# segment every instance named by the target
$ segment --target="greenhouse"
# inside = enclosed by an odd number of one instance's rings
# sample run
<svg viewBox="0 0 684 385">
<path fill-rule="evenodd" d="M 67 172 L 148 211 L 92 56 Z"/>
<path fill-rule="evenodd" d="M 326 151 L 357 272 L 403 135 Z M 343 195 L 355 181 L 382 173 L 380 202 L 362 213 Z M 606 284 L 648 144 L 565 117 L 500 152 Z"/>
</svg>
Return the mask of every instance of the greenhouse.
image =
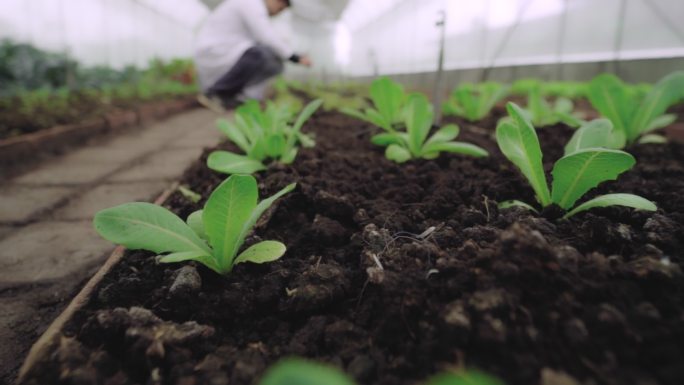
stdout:
<svg viewBox="0 0 684 385">
<path fill-rule="evenodd" d="M 0 385 L 684 385 L 684 29 L 682 0 L 1 0 L 0 9 L 0 325 Z"/>
</svg>

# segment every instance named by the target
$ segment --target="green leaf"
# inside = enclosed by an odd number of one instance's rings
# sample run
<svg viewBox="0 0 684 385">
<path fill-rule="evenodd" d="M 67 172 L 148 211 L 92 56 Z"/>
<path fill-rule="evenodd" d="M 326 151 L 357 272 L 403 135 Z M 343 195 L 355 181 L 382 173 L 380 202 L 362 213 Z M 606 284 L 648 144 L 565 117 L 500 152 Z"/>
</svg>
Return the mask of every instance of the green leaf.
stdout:
<svg viewBox="0 0 684 385">
<path fill-rule="evenodd" d="M 575 131 L 569 142 L 566 144 L 564 154 L 568 155 L 583 149 L 592 148 L 603 148 L 614 149 L 624 147 L 624 140 L 618 140 L 621 136 L 616 136 L 611 121 L 607 119 L 596 119 L 585 124 Z"/>
<path fill-rule="evenodd" d="M 552 201 L 564 209 L 569 209 L 588 191 L 603 182 L 616 179 L 622 173 L 632 168 L 636 162 L 633 156 L 623 151 L 604 149 L 584 149 L 565 156 L 556 162 L 552 172 L 553 178 Z"/>
<path fill-rule="evenodd" d="M 576 207 L 565 215 L 564 218 L 568 218 L 579 213 L 593 208 L 615 206 L 623 206 L 648 211 L 657 211 L 657 206 L 652 202 L 639 196 L 631 194 L 608 194 L 606 195 L 602 195 L 583 203 Z"/>
<path fill-rule="evenodd" d="M 677 119 L 677 114 L 665 114 L 657 117 L 652 120 L 647 128 L 645 132 L 649 132 L 658 129 L 666 127 L 674 123 Z"/>
<path fill-rule="evenodd" d="M 203 215 L 204 229 L 214 250 L 214 256 L 222 273 L 231 271 L 234 258 L 244 240 L 243 228 L 250 218 L 257 205 L 258 193 L 256 181 L 253 176 L 239 175 L 231 175 L 227 180 L 220 184 L 216 190 L 212 193 L 204 208 Z"/>
<path fill-rule="evenodd" d="M 258 384 L 261 385 L 354 385 L 354 382 L 339 370 L 333 367 L 303 360 L 291 358 L 282 360 L 270 368 Z"/>
<path fill-rule="evenodd" d="M 457 153 L 471 156 L 476 157 L 485 157 L 489 155 L 487 151 L 480 147 L 469 143 L 453 141 L 454 142 L 440 142 L 427 144 L 423 149 L 424 153 L 444 152 Z"/>
<path fill-rule="evenodd" d="M 148 250 L 156 253 L 175 252 L 196 252 L 211 256 L 211 249 L 195 233 L 189 226 L 174 214 L 162 207 L 148 203 L 138 202 L 129 203 L 100 211 L 95 215 L 94 222 L 95 229 L 103 238 L 131 249 L 139 249 Z"/>
<path fill-rule="evenodd" d="M 498 204 L 498 208 L 501 209 L 505 209 L 515 207 L 519 207 L 538 213 L 538 210 L 537 210 L 532 206 L 524 202 L 517 200 L 506 200 L 508 201 L 501 202 Z"/>
<path fill-rule="evenodd" d="M 628 136 L 629 141 L 632 142 L 640 135 L 645 133 L 653 126 L 652 122 L 664 114 L 668 107 L 677 102 L 682 98 L 682 89 L 684 89 L 684 71 L 678 71 L 665 77 L 658 82 L 646 96 L 639 106 L 634 117 L 634 121 Z"/>
<path fill-rule="evenodd" d="M 399 163 L 403 163 L 411 159 L 411 153 L 405 148 L 399 145 L 395 144 L 390 144 L 386 149 L 385 154 L 386 158 L 395 162 Z"/>
<path fill-rule="evenodd" d="M 285 164 L 289 164 L 293 163 L 295 159 L 298 152 L 298 148 L 291 148 L 289 152 L 284 153 L 279 160 L 280 163 Z"/>
<path fill-rule="evenodd" d="M 266 170 L 266 167 L 260 162 L 249 157 L 236 154 L 225 151 L 214 151 L 208 156 L 207 165 L 210 169 L 227 174 L 251 174 L 259 171 Z"/>
<path fill-rule="evenodd" d="M 304 148 L 311 148 L 315 147 L 315 142 L 309 135 L 299 132 L 297 135 L 298 140 Z"/>
<path fill-rule="evenodd" d="M 589 83 L 588 90 L 588 97 L 593 107 L 612 122 L 615 129 L 624 132 L 627 138 L 631 141 L 633 133 L 630 128 L 633 114 L 637 107 L 637 103 L 629 94 L 624 84 L 621 80 L 614 75 L 610 74 L 603 74 L 596 77 Z"/>
<path fill-rule="evenodd" d="M 268 198 L 261 201 L 251 213 L 247 221 L 245 221 L 240 230 L 239 236 L 243 241 L 261 216 L 266 210 L 272 206 L 275 201 L 296 188 L 296 183 L 292 183 L 281 190 L 272 196 Z"/>
<path fill-rule="evenodd" d="M 639 145 L 640 144 L 663 144 L 668 142 L 667 138 L 661 135 L 655 134 L 648 134 L 643 136 L 638 140 Z"/>
<path fill-rule="evenodd" d="M 411 94 L 408 99 L 405 117 L 406 128 L 409 135 L 409 139 L 408 146 L 411 153 L 415 156 L 420 153 L 421 148 L 428 135 L 433 122 L 433 116 L 430 104 L 425 96 L 421 94 Z"/>
<path fill-rule="evenodd" d="M 405 98 L 403 87 L 399 84 L 386 77 L 382 77 L 373 81 L 370 87 L 370 96 L 376 108 L 378 113 L 382 116 L 382 120 L 386 122 L 390 125 L 401 119 L 401 111 Z"/>
<path fill-rule="evenodd" d="M 283 243 L 275 241 L 263 241 L 248 248 L 239 255 L 235 260 L 235 264 L 246 262 L 250 262 L 259 264 L 273 261 L 278 259 L 283 256 L 286 251 L 286 247 Z"/>
<path fill-rule="evenodd" d="M 430 137 L 425 144 L 426 146 L 432 143 L 441 142 L 446 142 L 451 141 L 458 137 L 459 133 L 460 133 L 460 129 L 457 125 L 453 124 L 449 124 L 441 128 Z"/>
<path fill-rule="evenodd" d="M 197 203 L 202 199 L 201 195 L 191 190 L 187 187 L 182 185 L 179 185 L 177 189 L 181 195 L 182 195 L 187 199 L 193 203 Z"/>
<path fill-rule="evenodd" d="M 569 98 L 563 97 L 558 97 L 555 102 L 553 110 L 557 113 L 566 114 L 572 114 L 574 110 L 574 103 Z"/>
<path fill-rule="evenodd" d="M 248 140 L 238 127 L 234 124 L 225 119 L 217 119 L 217 127 L 234 143 L 243 151 L 246 153 L 250 151 L 250 145 Z"/>
<path fill-rule="evenodd" d="M 369 121 L 377 126 L 382 128 L 389 132 L 393 132 L 394 130 L 392 126 L 392 122 L 387 120 L 377 111 L 370 108 L 366 110 L 366 114 Z"/>
<path fill-rule="evenodd" d="M 372 124 L 377 125 L 376 122 L 370 120 L 366 114 L 358 110 L 347 107 L 342 107 L 339 111 L 354 118 L 368 122 Z"/>
<path fill-rule="evenodd" d="M 524 112 L 515 104 L 510 101 L 507 105 L 507 109 L 513 120 L 512 122 L 503 122 L 499 124 L 496 130 L 496 136 L 498 145 L 502 152 L 510 161 L 516 165 L 527 179 L 535 192 L 538 200 L 543 207 L 545 207 L 552 203 L 547 183 L 542 164 L 542 155 L 537 134 L 528 119 L 524 117 Z"/>
<path fill-rule="evenodd" d="M 437 375 L 429 380 L 426 385 L 504 385 L 503 382 L 496 378 L 486 374 L 474 371 L 466 371 L 468 372 L 450 373 L 445 373 Z"/>
<path fill-rule="evenodd" d="M 286 147 L 288 144 L 284 136 L 279 133 L 276 133 L 266 138 L 266 155 L 270 158 L 276 158 L 285 152 Z"/>
<path fill-rule="evenodd" d="M 381 133 L 371 137 L 371 142 L 376 145 L 386 147 L 392 144 L 400 145 L 404 144 L 404 137 L 399 133 Z"/>
<path fill-rule="evenodd" d="M 195 261 L 199 262 L 203 264 L 214 271 L 220 274 L 221 272 L 215 261 L 212 256 L 208 255 L 204 253 L 193 251 L 188 252 L 181 252 L 169 254 L 161 257 L 159 260 L 160 263 L 176 263 L 188 261 Z"/>
<path fill-rule="evenodd" d="M 204 229 L 204 225 L 202 216 L 203 214 L 203 210 L 199 210 L 194 212 L 189 215 L 186 221 L 189 227 L 202 239 L 207 240 L 208 238 Z"/>
<path fill-rule="evenodd" d="M 293 129 L 295 132 L 299 132 L 306 121 L 319 109 L 323 102 L 321 99 L 316 99 L 307 104 L 298 117 L 294 125 L 293 124 Z"/>
</svg>

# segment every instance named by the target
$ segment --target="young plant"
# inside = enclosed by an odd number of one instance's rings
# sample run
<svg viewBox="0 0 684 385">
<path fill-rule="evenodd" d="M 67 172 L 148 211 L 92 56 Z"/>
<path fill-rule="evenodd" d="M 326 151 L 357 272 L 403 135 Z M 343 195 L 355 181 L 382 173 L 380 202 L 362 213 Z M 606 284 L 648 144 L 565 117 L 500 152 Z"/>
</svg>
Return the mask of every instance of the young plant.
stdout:
<svg viewBox="0 0 684 385">
<path fill-rule="evenodd" d="M 266 110 L 262 110 L 256 101 L 247 102 L 236 110 L 234 123 L 224 119 L 218 121 L 218 128 L 246 154 L 241 155 L 226 151 L 214 151 L 209 155 L 207 163 L 208 167 L 216 171 L 229 174 L 249 174 L 266 169 L 265 161 L 270 159 L 283 164 L 289 164 L 293 162 L 298 152 L 299 145 L 306 147 L 312 147 L 316 144 L 310 137 L 301 132 L 301 128 L 320 106 L 322 102 L 318 100 L 314 100 L 303 109 L 293 125 L 288 122 L 289 112 L 289 107 L 280 108 L 274 104 L 269 104 Z"/>
<path fill-rule="evenodd" d="M 374 135 L 371 140 L 374 144 L 387 147 L 385 154 L 387 158 L 398 163 L 402 163 L 414 158 L 432 159 L 437 158 L 441 152 L 459 153 L 479 157 L 483 157 L 488 155 L 487 151 L 473 144 L 454 141 L 460 132 L 457 125 L 448 125 L 441 128 L 428 138 L 433 122 L 433 115 L 430 103 L 423 94 L 411 94 L 408 99 L 404 120 L 406 131 L 393 131 Z"/>
<path fill-rule="evenodd" d="M 575 131 L 573 135 L 564 148 L 564 156 L 583 149 L 592 148 L 620 149 L 625 146 L 625 137 L 623 132 L 615 129 L 611 121 L 607 119 L 596 119 L 589 122 L 585 122 L 582 126 Z"/>
<path fill-rule="evenodd" d="M 563 97 L 558 97 L 552 105 L 547 101 L 543 95 L 540 87 L 532 87 L 528 93 L 527 106 L 525 110 L 533 124 L 538 127 L 551 126 L 562 122 L 572 127 L 579 127 L 583 122 L 579 116 L 573 113 L 574 105 L 570 99 Z"/>
<path fill-rule="evenodd" d="M 659 135 L 648 134 L 652 131 L 667 126 L 675 121 L 676 115 L 665 114 L 667 108 L 681 100 L 684 96 L 684 71 L 678 71 L 663 78 L 648 91 L 642 90 L 642 87 L 631 87 L 626 85 L 617 77 L 611 74 L 603 74 L 596 77 L 590 82 L 588 95 L 592 106 L 606 118 L 610 120 L 617 131 L 621 132 L 625 139 L 625 145 L 630 145 L 637 142 L 642 143 L 665 142 L 665 138 Z"/>
<path fill-rule="evenodd" d="M 386 77 L 382 77 L 373 81 L 370 87 L 370 98 L 375 108 L 367 108 L 363 111 L 347 107 L 341 108 L 340 111 L 355 118 L 366 121 L 387 131 L 394 132 L 394 125 L 401 122 L 403 119 L 404 106 L 407 98 L 403 86 Z"/>
<path fill-rule="evenodd" d="M 609 194 L 600 196 L 578 205 L 575 204 L 586 193 L 603 182 L 616 179 L 619 175 L 633 167 L 635 163 L 634 157 L 624 151 L 600 148 L 581 148 L 564 156 L 555 163 L 552 171 L 553 181 L 550 192 L 542 164 L 542 154 L 538 138 L 534 128 L 522 109 L 514 103 L 507 103 L 507 110 L 512 120 L 500 122 L 496 130 L 497 143 L 502 152 L 523 174 L 535 192 L 538 203 L 543 207 L 555 204 L 567 211 L 564 219 L 593 208 L 618 205 L 651 211 L 658 209 L 653 203 L 639 196 L 631 194 Z M 522 206 L 534 210 L 529 204 L 518 201 L 501 202 L 500 207 Z"/>
<path fill-rule="evenodd" d="M 497 83 L 484 83 L 476 85 L 466 83 L 461 85 L 453 90 L 449 98 L 442 106 L 444 114 L 458 116 L 462 117 L 472 122 L 481 120 L 488 115 L 497 102 L 503 99 L 508 93 L 508 87 L 502 85 Z"/>
<path fill-rule="evenodd" d="M 297 184 L 289 185 L 271 197 L 258 203 L 258 192 L 256 180 L 250 175 L 232 175 L 213 192 L 202 210 L 192 213 L 187 219 L 187 223 L 165 208 L 153 204 L 140 202 L 124 204 L 98 212 L 94 219 L 94 228 L 103 238 L 131 249 L 141 249 L 151 251 L 159 254 L 168 253 L 160 258 L 161 263 L 171 263 L 195 260 L 220 274 L 226 274 L 232 271 L 234 265 L 242 262 L 263 263 L 279 259 L 286 251 L 285 245 L 276 241 L 263 241 L 255 244 L 238 254 L 247 236 L 262 214 L 279 198 L 293 190 Z"/>
<path fill-rule="evenodd" d="M 354 381 L 342 372 L 334 367 L 298 358 L 288 358 L 280 361 L 271 367 L 266 373 L 259 383 L 259 385 L 355 385 Z M 426 385 L 504 385 L 501 381 L 493 377 L 483 373 L 475 371 L 470 371 L 460 370 L 455 372 L 444 372 L 433 377 L 426 382 Z"/>
<path fill-rule="evenodd" d="M 342 372 L 334 367 L 298 358 L 288 358 L 280 361 L 268 369 L 266 373 L 259 383 L 259 385 L 355 385 L 355 382 Z"/>
</svg>

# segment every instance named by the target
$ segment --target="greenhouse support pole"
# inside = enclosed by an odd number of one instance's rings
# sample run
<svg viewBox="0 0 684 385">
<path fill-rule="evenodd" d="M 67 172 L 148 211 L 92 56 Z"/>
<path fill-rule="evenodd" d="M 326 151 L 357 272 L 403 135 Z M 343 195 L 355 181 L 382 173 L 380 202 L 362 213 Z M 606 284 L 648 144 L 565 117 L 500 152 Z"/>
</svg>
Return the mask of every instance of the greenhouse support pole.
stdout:
<svg viewBox="0 0 684 385">
<path fill-rule="evenodd" d="M 528 0 L 519 8 L 519 11 L 514 22 L 508 29 L 505 36 L 504 36 L 494 52 L 494 53 L 488 65 L 486 66 L 481 74 L 480 82 L 484 82 L 489 80 L 489 76 L 491 71 L 495 66 L 500 56 L 504 50 L 507 46 L 511 38 L 521 23 L 526 12 L 530 5 L 534 1 Z"/>
<path fill-rule="evenodd" d="M 565 46 L 565 40 L 567 21 L 568 4 L 568 0 L 563 0 L 563 8 L 559 28 L 558 34 L 556 58 L 557 62 L 556 74 L 555 77 L 557 81 L 563 80 L 564 76 L 564 67 L 563 58 Z"/>
<path fill-rule="evenodd" d="M 616 32 L 614 44 L 614 50 L 613 71 L 619 78 L 620 74 L 619 61 L 620 61 L 623 38 L 626 13 L 628 2 L 628 0 L 621 0 L 620 5 L 619 11 L 619 15 L 617 21 Z"/>
<path fill-rule="evenodd" d="M 441 109 L 442 99 L 441 85 L 442 81 L 444 65 L 445 37 L 446 21 L 446 12 L 442 10 L 439 12 L 440 18 L 435 25 L 440 29 L 440 33 L 438 63 L 434 87 L 433 94 L 433 100 L 435 119 L 435 124 L 440 126 L 442 118 L 442 113 Z"/>
<path fill-rule="evenodd" d="M 677 24 L 673 23 L 668 16 L 668 14 L 661 9 L 658 5 L 651 0 L 643 0 L 646 4 L 658 17 L 669 30 L 679 38 L 680 41 L 684 43 L 684 32 L 678 28 Z"/>
</svg>

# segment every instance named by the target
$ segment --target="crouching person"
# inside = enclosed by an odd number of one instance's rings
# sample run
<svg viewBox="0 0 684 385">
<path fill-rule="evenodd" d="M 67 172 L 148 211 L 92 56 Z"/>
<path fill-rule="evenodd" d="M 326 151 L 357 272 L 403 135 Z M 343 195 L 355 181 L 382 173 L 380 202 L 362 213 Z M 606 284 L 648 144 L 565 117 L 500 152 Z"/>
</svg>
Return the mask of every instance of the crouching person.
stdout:
<svg viewBox="0 0 684 385">
<path fill-rule="evenodd" d="M 290 6 L 290 0 L 224 0 L 208 17 L 201 27 L 196 38 L 195 57 L 196 66 L 203 93 L 198 98 L 200 103 L 217 112 L 222 112 L 247 99 L 263 99 L 268 79 L 282 73 L 285 60 L 311 67 L 311 61 L 307 56 L 296 54 L 275 31 L 269 18 L 278 14 Z"/>
</svg>

